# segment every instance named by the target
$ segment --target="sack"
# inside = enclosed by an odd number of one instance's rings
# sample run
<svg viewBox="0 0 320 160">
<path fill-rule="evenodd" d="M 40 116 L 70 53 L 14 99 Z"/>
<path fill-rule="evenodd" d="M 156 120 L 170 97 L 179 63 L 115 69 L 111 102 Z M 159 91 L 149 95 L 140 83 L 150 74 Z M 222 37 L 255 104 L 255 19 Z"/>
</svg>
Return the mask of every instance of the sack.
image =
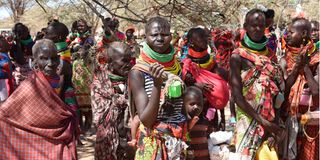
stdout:
<svg viewBox="0 0 320 160">
<path fill-rule="evenodd" d="M 264 141 L 262 145 L 261 145 L 257 151 L 255 160 L 278 160 L 278 157 L 276 152 L 274 148 L 275 147 L 269 148 L 268 143 L 268 141 Z"/>
<path fill-rule="evenodd" d="M 214 89 L 209 93 L 204 93 L 209 102 L 211 107 L 213 107 L 217 109 L 222 109 L 226 106 L 228 101 L 229 101 L 229 90 L 227 82 L 218 75 L 209 71 L 200 68 L 188 58 L 185 58 L 183 62 L 183 69 L 182 71 L 183 79 L 185 79 L 185 74 L 186 76 L 187 72 L 191 73 L 195 79 L 197 83 L 205 83 L 210 84 L 214 86 Z"/>
</svg>

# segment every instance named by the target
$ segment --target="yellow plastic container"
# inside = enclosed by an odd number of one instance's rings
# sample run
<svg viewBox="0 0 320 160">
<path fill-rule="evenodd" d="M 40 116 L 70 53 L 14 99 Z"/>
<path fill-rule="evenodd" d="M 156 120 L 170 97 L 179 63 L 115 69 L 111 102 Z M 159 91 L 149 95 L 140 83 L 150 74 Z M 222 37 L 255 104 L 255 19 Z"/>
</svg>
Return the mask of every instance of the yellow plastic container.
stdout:
<svg viewBox="0 0 320 160">
<path fill-rule="evenodd" d="M 264 141 L 263 143 L 258 150 L 256 154 L 256 158 L 254 159 L 259 160 L 278 160 L 277 154 L 273 146 L 271 149 L 270 149 L 268 145 L 268 141 Z"/>
</svg>

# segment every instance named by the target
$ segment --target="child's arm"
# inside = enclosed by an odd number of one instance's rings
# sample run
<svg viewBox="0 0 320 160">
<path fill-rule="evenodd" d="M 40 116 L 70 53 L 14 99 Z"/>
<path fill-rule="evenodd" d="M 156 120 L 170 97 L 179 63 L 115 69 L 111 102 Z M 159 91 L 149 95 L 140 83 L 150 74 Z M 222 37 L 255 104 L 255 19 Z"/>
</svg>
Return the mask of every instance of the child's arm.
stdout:
<svg viewBox="0 0 320 160">
<path fill-rule="evenodd" d="M 223 131 L 225 131 L 225 114 L 224 109 L 222 109 L 220 110 L 221 120 L 219 125 L 219 129 Z"/>
<path fill-rule="evenodd" d="M 188 123 L 188 131 L 190 131 L 198 121 L 199 119 L 199 117 L 198 116 L 194 116 Z"/>
<path fill-rule="evenodd" d="M 135 146 L 137 141 L 136 138 L 137 131 L 139 127 L 140 123 L 140 120 L 137 114 L 132 120 L 131 125 L 131 134 L 132 140 L 128 142 L 129 147 L 130 146 L 134 146 L 133 147 Z"/>
</svg>

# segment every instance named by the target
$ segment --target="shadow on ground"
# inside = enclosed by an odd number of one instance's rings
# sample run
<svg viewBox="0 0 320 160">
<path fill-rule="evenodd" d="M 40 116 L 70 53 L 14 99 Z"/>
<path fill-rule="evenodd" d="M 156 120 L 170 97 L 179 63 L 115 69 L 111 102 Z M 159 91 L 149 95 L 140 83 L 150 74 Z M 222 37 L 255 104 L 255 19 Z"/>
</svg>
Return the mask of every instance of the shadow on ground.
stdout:
<svg viewBox="0 0 320 160">
<path fill-rule="evenodd" d="M 81 160 L 94 160 L 94 147 L 96 136 L 97 135 L 84 135 L 86 136 L 81 136 L 81 141 L 83 144 L 84 145 L 79 145 L 78 143 L 77 147 L 78 159 Z"/>
</svg>

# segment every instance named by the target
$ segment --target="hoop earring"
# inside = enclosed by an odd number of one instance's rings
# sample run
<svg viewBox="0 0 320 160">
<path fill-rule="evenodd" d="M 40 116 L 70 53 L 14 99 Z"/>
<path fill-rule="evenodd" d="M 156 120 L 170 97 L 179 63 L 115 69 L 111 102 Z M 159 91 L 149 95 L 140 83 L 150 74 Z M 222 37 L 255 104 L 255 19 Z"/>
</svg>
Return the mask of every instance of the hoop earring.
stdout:
<svg viewBox="0 0 320 160">
<path fill-rule="evenodd" d="M 38 70 L 39 69 L 38 65 L 35 64 L 37 63 L 34 63 L 32 68 L 34 69 L 32 70 Z"/>
</svg>

